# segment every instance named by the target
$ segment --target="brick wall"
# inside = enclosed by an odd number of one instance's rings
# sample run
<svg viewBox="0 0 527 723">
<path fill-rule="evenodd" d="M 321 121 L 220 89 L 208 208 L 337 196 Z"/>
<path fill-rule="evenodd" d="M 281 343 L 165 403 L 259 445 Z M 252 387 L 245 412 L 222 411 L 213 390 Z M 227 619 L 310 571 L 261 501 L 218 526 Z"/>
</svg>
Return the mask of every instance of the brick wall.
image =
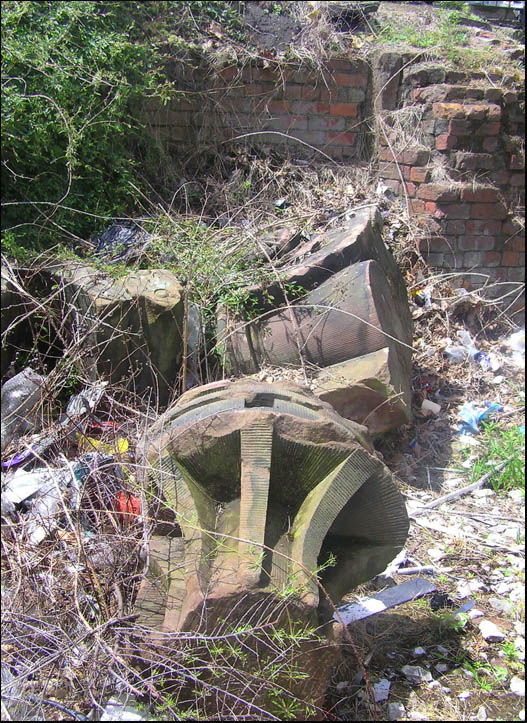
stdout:
<svg viewBox="0 0 527 723">
<path fill-rule="evenodd" d="M 514 218 L 518 213 L 524 218 L 525 182 L 523 142 L 525 137 L 525 118 L 521 106 L 525 94 L 491 84 L 504 78 L 476 74 L 468 75 L 460 71 L 450 72 L 436 67 L 412 67 L 400 75 L 398 91 L 399 107 L 413 107 L 420 119 L 421 143 L 419 148 L 400 150 L 401 140 L 395 130 L 378 136 L 379 174 L 392 189 L 407 198 L 411 210 L 425 221 L 430 234 L 424 234 L 419 249 L 432 267 L 463 272 L 464 285 L 475 287 L 482 285 L 488 276 L 492 280 L 518 282 L 525 281 L 525 234 L 523 224 Z"/>
<path fill-rule="evenodd" d="M 423 234 L 420 250 L 432 267 L 463 272 L 465 285 L 480 286 L 487 278 L 516 283 L 525 279 L 525 233 L 515 214 L 524 215 L 525 187 L 523 142 L 525 137 L 524 92 L 512 90 L 515 82 L 492 73 L 467 73 L 431 64 L 415 64 L 410 57 L 392 51 L 376 56 L 372 64 L 340 58 L 328 61 L 324 72 L 315 72 L 294 64 L 278 65 L 273 60 L 211 72 L 182 62 L 174 66 L 174 79 L 182 99 L 165 107 L 148 102 L 144 110 L 145 121 L 168 153 L 192 155 L 233 137 L 251 133 L 247 140 L 273 146 L 288 146 L 297 158 L 314 152 L 304 144 L 315 147 L 333 159 L 348 162 L 371 159 L 375 152 L 380 179 L 408 200 L 411 211 L 426 222 L 429 233 Z M 420 143 L 401 143 L 400 133 L 385 130 L 393 112 L 413 110 Z"/>
<path fill-rule="evenodd" d="M 153 133 L 179 152 L 190 149 L 195 152 L 198 148 L 243 134 L 259 132 L 258 140 L 267 144 L 293 146 L 297 155 L 302 155 L 308 144 L 322 151 L 334 159 L 355 159 L 369 155 L 371 136 L 369 130 L 362 121 L 369 115 L 370 90 L 369 67 L 365 62 L 352 62 L 345 59 L 336 59 L 327 62 L 327 72 L 318 73 L 293 65 L 282 67 L 272 63 L 268 67 L 252 64 L 243 68 L 229 67 L 213 75 L 199 77 L 199 72 L 180 72 L 177 82 L 183 93 L 181 101 L 164 107 L 149 102 L 143 114 Z"/>
</svg>

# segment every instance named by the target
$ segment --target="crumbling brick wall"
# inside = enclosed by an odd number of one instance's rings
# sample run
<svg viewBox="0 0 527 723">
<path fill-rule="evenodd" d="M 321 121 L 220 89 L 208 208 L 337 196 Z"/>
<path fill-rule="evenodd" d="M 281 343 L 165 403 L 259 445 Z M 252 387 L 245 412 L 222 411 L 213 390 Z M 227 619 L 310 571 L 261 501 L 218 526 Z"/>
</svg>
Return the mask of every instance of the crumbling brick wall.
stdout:
<svg viewBox="0 0 527 723">
<path fill-rule="evenodd" d="M 178 84 L 183 94 L 181 101 L 163 107 L 149 103 L 144 117 L 154 133 L 169 143 L 175 151 L 194 149 L 244 134 L 260 132 L 260 136 L 251 138 L 272 146 L 290 145 L 300 157 L 308 144 L 322 151 L 334 159 L 357 159 L 371 154 L 371 132 L 364 122 L 369 114 L 370 71 L 368 64 L 362 61 L 353 62 L 346 59 L 329 60 L 325 70 L 318 72 L 291 64 L 284 66 L 273 63 L 248 64 L 244 68 L 228 67 L 218 72 L 200 76 L 197 70 L 180 73 Z"/>
<path fill-rule="evenodd" d="M 521 107 L 524 102 L 524 93 L 492 85 L 492 74 L 453 72 L 434 66 L 408 68 L 407 72 L 401 72 L 397 91 L 399 108 L 415 107 L 421 120 L 421 146 L 399 151 L 401 140 L 393 130 L 378 135 L 379 174 L 394 191 L 405 196 L 412 211 L 426 221 L 430 234 L 423 235 L 420 251 L 431 266 L 462 272 L 464 283 L 475 288 L 488 280 L 519 282 L 525 281 L 525 230 L 519 216 L 524 216 L 525 194 L 524 156 L 525 120 Z M 394 93 L 393 84 L 389 108 L 377 108 L 377 112 L 384 112 L 389 126 Z M 496 83 L 504 78 L 494 77 Z"/>
<path fill-rule="evenodd" d="M 176 66 L 173 74 L 182 99 L 165 107 L 148 101 L 144 113 L 145 120 L 169 153 L 193 154 L 238 136 L 273 147 L 287 146 L 299 158 L 316 148 L 332 158 L 346 163 L 376 159 L 380 178 L 407 201 L 411 212 L 426 221 L 428 227 L 419 249 L 432 267 L 462 272 L 465 285 L 479 286 L 489 279 L 519 283 L 525 279 L 525 232 L 519 217 L 524 217 L 525 191 L 524 160 L 525 121 L 523 108 L 525 92 L 511 89 L 515 83 L 494 74 L 448 70 L 436 64 L 416 64 L 412 57 L 388 50 L 375 58 L 371 65 L 364 60 L 332 59 L 318 72 L 293 64 L 279 64 L 272 60 L 212 72 L 183 63 Z M 414 112 L 414 124 L 418 126 L 419 142 L 401 140 L 395 127 L 390 130 L 390 115 L 408 111 Z"/>
</svg>

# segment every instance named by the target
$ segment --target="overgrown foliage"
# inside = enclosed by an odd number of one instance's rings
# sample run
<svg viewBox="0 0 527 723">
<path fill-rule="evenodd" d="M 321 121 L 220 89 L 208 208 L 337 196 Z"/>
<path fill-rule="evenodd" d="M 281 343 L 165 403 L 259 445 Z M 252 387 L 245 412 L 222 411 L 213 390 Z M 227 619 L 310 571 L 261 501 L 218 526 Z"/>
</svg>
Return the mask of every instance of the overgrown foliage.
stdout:
<svg viewBox="0 0 527 723">
<path fill-rule="evenodd" d="M 2 182 L 5 202 L 2 228 L 13 234 L 8 238 L 11 248 L 47 246 L 51 242 L 74 236 L 85 238 L 93 232 L 95 219 L 130 214 L 138 210 L 139 191 L 146 186 L 137 163 L 138 150 L 149 143 L 139 117 L 140 100 L 145 97 L 156 97 L 163 103 L 178 95 L 168 78 L 167 67 L 202 24 L 221 19 L 229 26 L 235 26 L 236 10 L 227 2 L 188 2 L 183 9 L 180 2 L 30 2 L 4 2 L 2 13 Z M 150 162 L 155 168 L 156 159 L 151 157 Z"/>
</svg>

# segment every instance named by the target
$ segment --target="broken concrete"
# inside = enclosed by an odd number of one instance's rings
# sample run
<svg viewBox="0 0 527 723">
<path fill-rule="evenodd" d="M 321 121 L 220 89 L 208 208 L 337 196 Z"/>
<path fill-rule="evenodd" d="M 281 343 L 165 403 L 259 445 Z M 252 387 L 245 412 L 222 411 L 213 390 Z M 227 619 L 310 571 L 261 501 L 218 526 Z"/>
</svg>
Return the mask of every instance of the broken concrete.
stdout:
<svg viewBox="0 0 527 723">
<path fill-rule="evenodd" d="M 146 270 L 134 271 L 121 278 L 112 278 L 88 265 L 74 263 L 52 269 L 51 273 L 63 283 L 65 300 L 71 305 L 71 321 L 74 329 L 84 339 L 81 343 L 85 353 L 82 360 L 87 377 L 93 381 L 101 376 L 115 384 L 121 384 L 139 394 L 151 389 L 155 403 L 166 404 L 171 390 L 177 380 L 182 353 L 183 307 L 182 288 L 173 273 L 163 270 Z"/>
</svg>

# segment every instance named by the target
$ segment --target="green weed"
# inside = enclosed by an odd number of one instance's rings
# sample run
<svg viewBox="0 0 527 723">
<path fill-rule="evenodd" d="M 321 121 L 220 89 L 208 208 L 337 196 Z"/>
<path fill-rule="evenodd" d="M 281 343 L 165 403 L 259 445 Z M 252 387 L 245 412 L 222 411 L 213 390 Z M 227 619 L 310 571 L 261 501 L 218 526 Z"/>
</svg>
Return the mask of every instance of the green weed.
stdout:
<svg viewBox="0 0 527 723">
<path fill-rule="evenodd" d="M 500 421 L 490 421 L 483 424 L 481 438 L 483 451 L 475 462 L 471 470 L 471 481 L 475 481 L 491 470 L 493 466 L 512 457 L 504 469 L 497 473 L 490 479 L 490 483 L 495 492 L 506 491 L 516 488 L 525 489 L 525 435 L 519 427 L 505 427 Z"/>
</svg>

